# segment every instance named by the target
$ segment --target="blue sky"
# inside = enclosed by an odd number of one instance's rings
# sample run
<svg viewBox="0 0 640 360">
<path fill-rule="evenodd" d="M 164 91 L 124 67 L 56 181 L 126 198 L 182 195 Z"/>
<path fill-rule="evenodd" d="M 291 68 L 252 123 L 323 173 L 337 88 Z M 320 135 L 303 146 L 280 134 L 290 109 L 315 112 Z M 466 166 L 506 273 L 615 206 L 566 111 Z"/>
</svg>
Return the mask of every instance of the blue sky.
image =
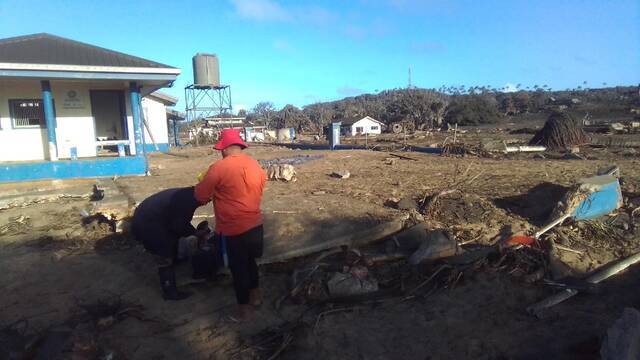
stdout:
<svg viewBox="0 0 640 360">
<path fill-rule="evenodd" d="M 231 85 L 234 108 L 249 107 L 262 100 L 272 101 L 279 107 L 289 103 L 297 106 L 408 85 L 408 67 L 412 67 L 412 84 L 420 87 L 438 87 L 442 85 L 488 85 L 499 87 L 520 83 L 526 86 L 545 84 L 555 89 L 579 86 L 586 80 L 591 88 L 607 85 L 637 85 L 640 81 L 640 0 L 572 0 L 502 1 L 382 0 L 320 1 L 250 0 L 184 1 L 140 0 L 132 1 L 110 0 L 76 1 L 0 0 L 0 38 L 43 32 L 47 32 L 154 60 L 181 68 L 183 73 L 173 87 L 164 91 L 183 99 L 185 86 L 192 82 L 191 57 L 198 52 L 216 53 L 220 56 L 222 82 Z"/>
</svg>

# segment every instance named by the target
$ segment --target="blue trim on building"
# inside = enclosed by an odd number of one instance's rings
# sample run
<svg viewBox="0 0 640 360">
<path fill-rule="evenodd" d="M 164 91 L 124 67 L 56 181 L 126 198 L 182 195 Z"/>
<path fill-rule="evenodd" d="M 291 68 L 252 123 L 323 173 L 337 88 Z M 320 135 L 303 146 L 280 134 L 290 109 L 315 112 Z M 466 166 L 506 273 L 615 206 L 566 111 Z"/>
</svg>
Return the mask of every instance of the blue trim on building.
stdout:
<svg viewBox="0 0 640 360">
<path fill-rule="evenodd" d="M 161 152 L 165 153 L 169 151 L 169 144 L 167 143 L 161 143 L 157 144 L 158 148 L 159 148 L 159 152 Z M 154 145 L 152 144 L 145 144 L 144 147 L 145 152 L 148 153 L 157 152 Z"/>
<path fill-rule="evenodd" d="M 0 163 L 0 182 L 12 182 L 31 181 L 51 179 L 90 178 L 99 177 L 110 177 L 116 175 L 122 176 L 129 175 L 144 175 L 146 171 L 146 166 L 144 157 L 113 157 L 115 158 L 74 160 L 64 160 L 52 162 L 49 161 L 28 163 Z"/>
<path fill-rule="evenodd" d="M 177 75 L 171 74 L 150 74 L 128 73 L 85 72 L 59 71 L 22 70 L 0 70 L 0 77 L 30 77 L 56 79 L 83 79 L 100 80 L 104 79 L 109 80 L 141 80 L 164 81 L 175 81 Z"/>
</svg>

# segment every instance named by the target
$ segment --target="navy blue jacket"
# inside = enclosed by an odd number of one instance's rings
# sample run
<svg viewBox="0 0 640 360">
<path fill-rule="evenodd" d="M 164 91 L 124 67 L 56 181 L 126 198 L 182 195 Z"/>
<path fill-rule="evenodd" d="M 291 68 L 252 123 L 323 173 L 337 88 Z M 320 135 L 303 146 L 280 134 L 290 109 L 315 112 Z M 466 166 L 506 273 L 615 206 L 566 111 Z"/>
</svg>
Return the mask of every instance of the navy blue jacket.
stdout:
<svg viewBox="0 0 640 360">
<path fill-rule="evenodd" d="M 136 208 L 133 219 L 133 224 L 134 228 L 148 228 L 151 226 L 164 229 L 174 237 L 178 238 L 195 234 L 196 229 L 190 224 L 195 211 L 200 205 L 195 198 L 193 186 L 185 188 L 173 188 L 161 191 L 147 198 Z"/>
</svg>

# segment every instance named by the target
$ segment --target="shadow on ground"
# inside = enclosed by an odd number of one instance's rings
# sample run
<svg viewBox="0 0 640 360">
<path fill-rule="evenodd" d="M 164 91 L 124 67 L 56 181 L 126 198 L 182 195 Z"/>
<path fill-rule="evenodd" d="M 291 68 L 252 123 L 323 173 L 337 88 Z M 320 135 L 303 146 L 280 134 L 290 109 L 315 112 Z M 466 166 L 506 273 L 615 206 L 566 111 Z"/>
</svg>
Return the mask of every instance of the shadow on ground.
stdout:
<svg viewBox="0 0 640 360">
<path fill-rule="evenodd" d="M 494 205 L 516 215 L 523 217 L 536 226 L 542 226 L 548 219 L 553 209 L 568 189 L 567 187 L 557 184 L 547 182 L 543 182 L 530 189 L 527 193 L 508 197 L 494 199 Z"/>
<path fill-rule="evenodd" d="M 0 270 L 11 275 L 0 278 L 0 288 L 6 292 L 0 300 L 0 308 L 5 309 L 0 317 L 0 358 L 65 358 L 74 356 L 79 358 L 146 359 L 229 357 L 243 341 L 244 337 L 285 320 L 282 313 L 276 311 L 270 306 L 287 291 L 286 275 L 269 272 L 262 280 L 262 286 L 268 298 L 256 323 L 239 325 L 222 321 L 236 303 L 230 277 L 226 276 L 216 282 L 200 284 L 191 283 L 191 264 L 182 264 L 176 269 L 180 286 L 195 293 L 191 298 L 178 302 L 166 302 L 161 297 L 156 266 L 151 255 L 145 252 L 141 245 L 130 236 L 121 234 L 107 234 L 90 242 L 47 236 L 24 240 L 5 247 L 0 255 Z M 278 248 L 304 243 L 317 244 L 339 235 L 344 235 L 368 229 L 384 220 L 365 214 L 346 218 L 333 216 L 320 220 L 311 218 L 282 220 L 277 224 L 280 230 L 287 229 L 288 221 L 300 224 L 304 230 L 297 237 L 290 234 L 287 241 L 278 240 Z"/>
</svg>

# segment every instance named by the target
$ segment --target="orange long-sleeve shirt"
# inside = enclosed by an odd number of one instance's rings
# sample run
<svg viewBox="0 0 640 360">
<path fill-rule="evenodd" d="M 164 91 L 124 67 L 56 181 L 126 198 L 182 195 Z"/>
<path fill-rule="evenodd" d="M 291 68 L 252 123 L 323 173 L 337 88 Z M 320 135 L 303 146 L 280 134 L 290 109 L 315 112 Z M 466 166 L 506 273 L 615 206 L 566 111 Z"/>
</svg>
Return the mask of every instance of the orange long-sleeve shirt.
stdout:
<svg viewBox="0 0 640 360">
<path fill-rule="evenodd" d="M 263 223 L 260 206 L 263 190 L 266 179 L 266 174 L 256 160 L 243 153 L 226 156 L 210 166 L 205 176 L 195 187 L 195 197 L 202 205 L 212 200 L 216 218 L 216 232 L 229 236 L 239 235 Z"/>
</svg>

